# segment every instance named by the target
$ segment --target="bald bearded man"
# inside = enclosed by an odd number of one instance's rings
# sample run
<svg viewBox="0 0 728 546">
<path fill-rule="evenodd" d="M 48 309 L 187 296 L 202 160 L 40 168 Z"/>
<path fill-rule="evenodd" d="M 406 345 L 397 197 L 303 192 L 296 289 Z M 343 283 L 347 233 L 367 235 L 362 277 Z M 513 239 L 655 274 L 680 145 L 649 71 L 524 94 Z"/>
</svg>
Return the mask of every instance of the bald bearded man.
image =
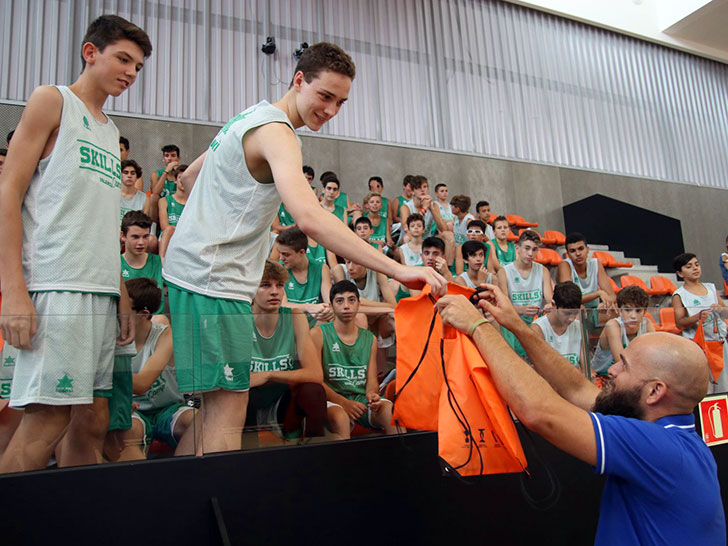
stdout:
<svg viewBox="0 0 728 546">
<path fill-rule="evenodd" d="M 708 386 L 708 365 L 702 350 L 690 340 L 666 333 L 651 333 L 636 338 L 623 352 L 620 359 L 608 370 L 613 380 L 601 391 L 530 329 L 520 318 L 507 297 L 495 286 L 486 284 L 487 290 L 480 295 L 479 306 L 493 316 L 497 322 L 515 334 L 534 365 L 535 371 L 519 358 L 497 331 L 467 299 L 461 296 L 445 296 L 435 304 L 445 323 L 471 336 L 488 365 L 499 392 L 523 424 L 563 450 L 595 467 L 595 471 L 607 476 L 602 499 L 595 545 L 726 544 L 726 530 L 715 461 L 710 451 L 695 431 L 693 409 L 706 394 Z"/>
</svg>

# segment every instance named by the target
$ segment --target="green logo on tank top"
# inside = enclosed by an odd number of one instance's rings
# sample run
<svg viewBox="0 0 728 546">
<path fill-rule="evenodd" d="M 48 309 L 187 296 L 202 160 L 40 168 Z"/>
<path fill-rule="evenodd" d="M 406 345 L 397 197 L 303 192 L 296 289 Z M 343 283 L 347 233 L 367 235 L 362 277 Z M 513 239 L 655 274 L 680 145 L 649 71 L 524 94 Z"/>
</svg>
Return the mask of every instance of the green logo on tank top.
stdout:
<svg viewBox="0 0 728 546">
<path fill-rule="evenodd" d="M 14 366 L 15 364 L 15 358 L 8 356 L 4 361 L 4 366 Z"/>
<path fill-rule="evenodd" d="M 55 390 L 59 393 L 73 393 L 73 384 L 72 386 L 73 379 L 69 378 L 67 374 L 63 374 L 65 375 L 59 379 L 58 384 Z"/>
<path fill-rule="evenodd" d="M 85 129 L 90 130 L 90 127 L 89 122 L 86 116 L 83 116 L 83 124 L 85 128 Z"/>
<path fill-rule="evenodd" d="M 515 276 L 514 282 L 516 283 L 520 283 L 520 278 L 516 277 Z"/>
<path fill-rule="evenodd" d="M 253 113 L 257 109 L 253 109 L 240 114 L 239 114 L 234 117 L 224 125 L 218 134 L 213 140 L 210 145 L 210 147 L 214 152 L 220 145 L 221 136 L 227 134 L 231 126 L 238 121 L 245 119 L 249 115 Z"/>
<path fill-rule="evenodd" d="M 90 142 L 80 139 L 76 141 L 80 144 L 79 149 L 80 156 L 79 161 L 79 168 L 92 171 L 102 175 L 99 179 L 100 182 L 112 188 L 121 188 L 121 166 L 117 156 L 110 152 L 101 148 Z"/>
<path fill-rule="evenodd" d="M 695 305 L 699 305 L 700 303 L 701 302 L 697 299 L 695 299 L 694 302 Z"/>
<path fill-rule="evenodd" d="M 233 381 L 234 379 L 232 366 L 231 368 L 230 365 L 226 363 L 223 370 L 224 372 L 225 379 L 228 381 Z"/>
<path fill-rule="evenodd" d="M 569 353 L 562 356 L 571 363 L 575 365 L 579 365 L 578 359 L 578 355 L 573 353 Z"/>
<path fill-rule="evenodd" d="M 128 269 L 122 269 L 122 273 L 121 273 L 123 278 L 128 278 L 130 274 Z"/>
</svg>

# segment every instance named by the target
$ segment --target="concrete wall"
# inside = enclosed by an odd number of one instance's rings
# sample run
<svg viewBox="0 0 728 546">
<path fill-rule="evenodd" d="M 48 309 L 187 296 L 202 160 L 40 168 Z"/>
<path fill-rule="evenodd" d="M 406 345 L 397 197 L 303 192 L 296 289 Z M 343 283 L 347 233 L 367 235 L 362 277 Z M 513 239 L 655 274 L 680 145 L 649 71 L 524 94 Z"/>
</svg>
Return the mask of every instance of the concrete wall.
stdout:
<svg viewBox="0 0 728 546">
<path fill-rule="evenodd" d="M 387 145 L 308 136 L 301 136 L 303 159 L 319 173 L 329 169 L 339 174 L 343 191 L 347 192 L 352 200 L 360 200 L 367 191 L 366 183 L 370 175 L 380 175 L 385 181 L 385 195 L 391 198 L 399 193 L 403 176 L 408 173 L 422 174 L 428 177 L 431 187 L 440 182 L 448 183 L 451 197 L 459 192 L 470 195 L 474 203 L 482 198 L 488 200 L 494 213 L 514 213 L 540 223 L 540 228 L 564 230 L 562 206 L 598 193 L 664 214 L 681 220 L 686 250 L 696 253 L 701 258 L 706 280 L 722 284 L 716 257 L 723 251 L 728 228 L 722 225 L 722 215 L 728 208 L 728 191 L 695 186 L 460 154 Z M 176 143 L 181 149 L 183 162 L 190 162 L 205 150 L 218 130 L 216 126 L 112 116 L 121 133 L 131 141 L 131 157 L 143 166 L 145 183 L 149 183 L 149 172 L 162 167 L 160 147 L 165 144 Z M 19 106 L 0 104 L 0 135 L 4 135 L 17 124 L 23 109 Z M 618 219 L 596 218 L 594 221 L 618 221 Z"/>
</svg>

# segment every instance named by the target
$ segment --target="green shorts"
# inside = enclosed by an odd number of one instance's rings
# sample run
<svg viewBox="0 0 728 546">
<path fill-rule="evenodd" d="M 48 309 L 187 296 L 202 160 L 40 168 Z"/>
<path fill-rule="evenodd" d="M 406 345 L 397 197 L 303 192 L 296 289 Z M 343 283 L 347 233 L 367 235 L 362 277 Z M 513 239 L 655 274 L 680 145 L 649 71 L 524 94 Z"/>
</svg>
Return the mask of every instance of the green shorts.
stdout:
<svg viewBox="0 0 728 546">
<path fill-rule="evenodd" d="M 212 391 L 219 389 L 234 391 L 248 391 L 250 382 L 250 365 L 252 348 L 253 318 L 251 305 L 247 302 L 210 297 L 187 291 L 168 282 L 168 288 L 175 361 L 179 392 L 184 393 Z"/>
<path fill-rule="evenodd" d="M 133 417 L 140 420 L 144 426 L 144 442 L 145 446 L 149 446 L 154 439 L 160 440 L 175 448 L 177 447 L 177 441 L 174 435 L 174 428 L 180 415 L 185 412 L 193 409 L 182 403 L 170 405 L 160 410 L 147 412 L 135 411 Z"/>
<path fill-rule="evenodd" d="M 95 392 L 95 396 L 108 397 L 109 425 L 108 430 L 127 430 L 131 429 L 133 384 L 131 360 L 136 353 L 134 342 L 122 347 L 117 346 L 114 358 L 113 375 L 113 383 L 111 391 L 105 391 Z"/>
</svg>

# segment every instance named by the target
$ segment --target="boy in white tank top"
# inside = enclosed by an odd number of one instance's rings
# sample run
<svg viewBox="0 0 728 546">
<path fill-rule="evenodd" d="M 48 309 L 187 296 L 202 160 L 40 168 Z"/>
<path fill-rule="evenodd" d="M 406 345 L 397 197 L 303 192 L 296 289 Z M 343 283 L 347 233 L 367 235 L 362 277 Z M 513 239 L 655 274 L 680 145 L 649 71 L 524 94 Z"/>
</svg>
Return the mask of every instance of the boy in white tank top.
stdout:
<svg viewBox="0 0 728 546">
<path fill-rule="evenodd" d="M 609 368 L 616 362 L 620 362 L 622 351 L 639 335 L 655 331 L 652 321 L 648 320 L 645 316 L 649 302 L 649 297 L 642 288 L 635 286 L 630 286 L 622 289 L 617 296 L 617 304 L 619 308 L 620 316 L 609 320 L 602 331 L 591 364 L 592 372 L 599 386 L 601 380 L 609 376 Z"/>
<path fill-rule="evenodd" d="M 300 142 L 294 131 L 304 125 L 316 132 L 336 114 L 347 99 L 355 71 L 353 60 L 334 44 L 320 43 L 308 47 L 299 59 L 289 89 L 281 99 L 273 104 L 263 101 L 236 116 L 222 128 L 205 153 L 192 162 L 181 178 L 190 196 L 166 255 L 163 274 L 168 285 L 177 369 L 181 391 L 202 392 L 204 451 L 225 451 L 241 448 L 241 432 L 245 421 L 249 387 L 250 335 L 240 334 L 241 326 L 252 331 L 251 301 L 257 290 L 269 247 L 269 229 L 282 201 L 300 229 L 324 247 L 340 256 L 354 258 L 365 266 L 411 284 L 430 283 L 438 294 L 445 290 L 445 281 L 431 269 L 404 266 L 396 263 L 361 240 L 339 220 L 322 208 L 303 174 Z M 203 357 L 196 348 L 207 333 L 214 333 L 219 342 L 211 343 Z M 202 316 L 214 317 L 211 331 L 211 321 L 202 322 Z M 175 324 L 175 314 L 179 314 L 182 324 Z M 237 316 L 235 321 L 225 320 L 231 314 Z M 182 316 L 190 317 L 186 325 Z"/>
<path fill-rule="evenodd" d="M 112 121 L 101 110 L 108 96 L 118 96 L 133 84 L 152 48 L 148 37 L 140 28 L 119 17 L 105 14 L 89 26 L 82 45 L 83 73 L 71 87 L 40 86 L 32 93 L 16 130 L 0 188 L 0 276 L 3 280 L 2 329 L 6 342 L 19 349 L 11 393 L 11 406 L 28 408 L 0 462 L 0 473 L 44 468 L 64 432 L 69 441 L 63 452 L 67 464 L 98 463 L 108 425 L 107 401 L 111 388 L 117 310 L 122 315 L 119 343 L 126 344 L 133 340 L 129 301 L 120 278 L 119 239 L 120 183 L 119 133 Z M 74 243 L 87 238 L 93 232 L 97 244 L 80 253 Z M 61 320 L 47 316 L 58 312 L 69 314 Z M 89 340 L 79 346 L 78 339 Z M 78 212 L 93 210 L 93 215 Z"/>
<path fill-rule="evenodd" d="M 497 274 L 499 288 L 508 295 L 512 303 L 523 320 L 528 324 L 532 323 L 536 315 L 551 308 L 551 303 L 553 295 L 553 283 L 548 270 L 541 264 L 533 262 L 541 243 L 540 238 L 537 233 L 531 230 L 526 230 L 521 235 L 515 246 L 516 260 L 500 269 Z M 526 353 L 516 338 L 510 331 L 503 329 L 504 338 L 519 355 L 525 358 Z"/>
<path fill-rule="evenodd" d="M 582 290 L 582 303 L 588 308 L 613 309 L 616 305 L 616 297 L 604 268 L 597 259 L 589 257 L 590 250 L 583 234 L 574 232 L 567 235 L 565 245 L 568 258 L 557 267 L 557 282 L 573 281 Z"/>
<path fill-rule="evenodd" d="M 402 264 L 410 266 L 417 266 L 422 265 L 422 259 L 421 255 L 423 235 L 425 228 L 425 222 L 422 216 L 418 213 L 413 213 L 408 216 L 406 221 L 408 240 L 399 247 L 395 247 L 393 257 Z"/>
<path fill-rule="evenodd" d="M 134 313 L 136 355 L 132 360 L 134 401 L 140 406 L 133 412 L 131 429 L 112 433 L 107 438 L 105 453 L 110 461 L 142 460 L 146 458 L 145 451 L 153 439 L 159 439 L 176 448 L 185 431 L 194 422 L 195 409 L 186 405 L 177 387 L 174 366 L 171 329 L 165 324 L 152 322 L 153 311 L 160 306 L 162 292 L 153 279 L 141 277 L 126 282 Z"/>
<path fill-rule="evenodd" d="M 673 266 L 677 276 L 684 281 L 683 286 L 676 290 L 672 297 L 672 305 L 675 310 L 675 317 L 677 326 L 682 329 L 682 336 L 693 340 L 696 333 L 698 323 L 702 322 L 706 341 L 721 341 L 723 345 L 723 354 L 724 366 L 728 359 L 728 346 L 725 342 L 727 328 L 725 320 L 728 316 L 728 310 L 723 301 L 718 295 L 714 284 L 701 282 L 702 270 L 697 257 L 691 253 L 684 253 L 674 257 Z M 728 375 L 724 369 L 716 381 L 711 377 L 710 393 L 728 392 Z"/>
<path fill-rule="evenodd" d="M 580 368 L 586 376 L 586 363 L 584 338 L 579 317 L 581 310 L 581 291 L 577 285 L 569 280 L 557 284 L 554 289 L 553 302 L 553 307 L 550 312 L 535 320 L 530 328 L 543 339 L 563 357 L 576 367 Z"/>
<path fill-rule="evenodd" d="M 484 268 L 485 254 L 485 243 L 478 241 L 466 241 L 461 248 L 463 258 L 468 266 L 468 270 L 463 272 L 455 277 L 454 282 L 474 289 L 484 283 L 492 284 L 493 278 L 493 274 Z"/>
</svg>

